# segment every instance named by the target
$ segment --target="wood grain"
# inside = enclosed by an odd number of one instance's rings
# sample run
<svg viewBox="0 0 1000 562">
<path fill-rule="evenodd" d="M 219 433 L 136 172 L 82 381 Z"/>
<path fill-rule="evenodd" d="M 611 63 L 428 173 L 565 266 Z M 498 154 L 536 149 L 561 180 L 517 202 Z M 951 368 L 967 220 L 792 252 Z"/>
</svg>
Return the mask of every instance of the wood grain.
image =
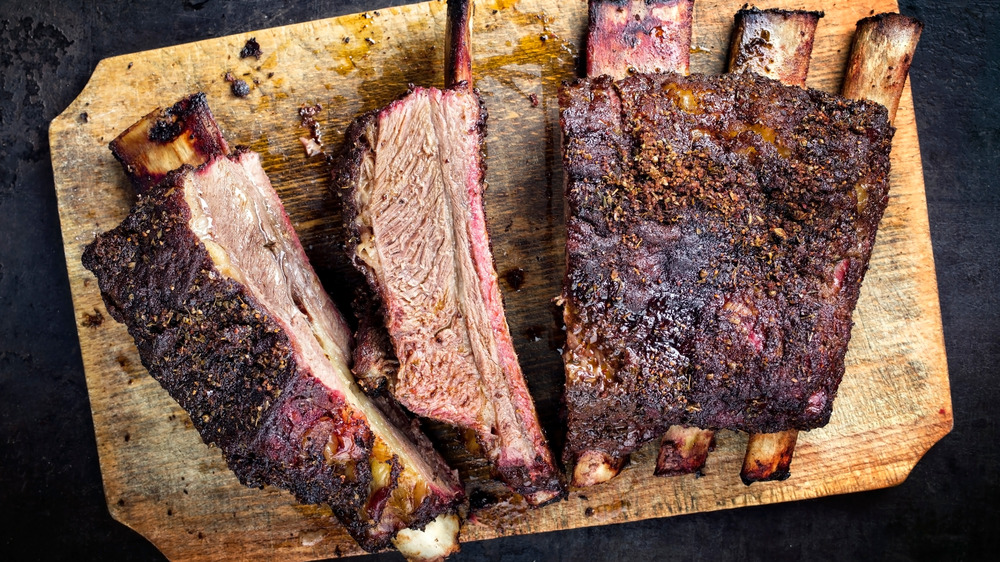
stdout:
<svg viewBox="0 0 1000 562">
<path fill-rule="evenodd" d="M 308 158 L 297 138 L 308 135 L 296 113 L 301 105 L 318 103 L 327 152 L 335 150 L 349 121 L 361 111 L 381 106 L 404 92 L 407 84 L 442 85 L 446 5 L 438 1 L 248 33 L 108 59 L 99 64 L 84 91 L 50 126 L 50 142 L 66 255 L 107 500 L 112 516 L 146 536 L 170 559 L 313 559 L 361 552 L 323 507 L 298 505 L 281 489 L 245 489 L 227 469 L 218 450 L 203 445 L 187 416 L 144 371 L 125 327 L 111 320 L 100 299 L 95 278 L 80 265 L 81 250 L 99 232 L 115 226 L 126 214 L 134 194 L 105 144 L 142 115 L 193 91 L 204 91 L 231 144 L 247 144 L 262 154 L 264 165 L 284 201 L 312 261 L 335 300 L 345 309 L 358 278 L 346 262 L 338 197 L 328 192 L 328 166 L 322 157 Z M 462 529 L 465 541 L 793 500 L 890 486 L 902 482 L 920 457 L 952 428 L 952 412 L 913 103 L 908 86 L 900 103 L 892 159 L 891 196 L 857 310 L 845 377 L 828 427 L 801 434 L 789 481 L 743 485 L 738 476 L 747 437 L 723 431 L 701 477 L 653 478 L 656 443 L 641 450 L 617 479 L 534 512 L 509 497 L 479 513 Z M 474 73 L 489 110 L 487 215 L 514 342 L 544 425 L 558 448 L 562 330 L 552 299 L 559 293 L 564 265 L 564 226 L 556 92 L 560 83 L 577 75 L 586 13 L 585 0 L 494 0 L 477 2 L 474 26 Z M 859 3 L 813 1 L 785 3 L 781 7 L 822 10 L 808 85 L 838 92 L 855 22 L 870 13 L 897 9 L 893 1 L 873 0 Z M 692 72 L 722 72 L 733 15 L 743 1 L 700 0 L 696 3 Z M 484 468 L 452 445 L 444 450 L 473 485 L 483 485 Z M 244 100 L 231 95 L 226 71 L 246 80 L 253 90 Z M 248 37 L 256 37 L 265 54 L 259 60 L 237 56 Z"/>
</svg>

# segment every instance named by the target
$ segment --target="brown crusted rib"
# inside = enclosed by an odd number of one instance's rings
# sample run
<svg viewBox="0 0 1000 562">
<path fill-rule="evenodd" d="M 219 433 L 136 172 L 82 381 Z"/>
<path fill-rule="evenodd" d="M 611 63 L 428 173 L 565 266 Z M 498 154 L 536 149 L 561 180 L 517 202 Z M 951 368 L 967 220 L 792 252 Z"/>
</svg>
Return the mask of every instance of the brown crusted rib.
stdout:
<svg viewBox="0 0 1000 562">
<path fill-rule="evenodd" d="M 605 74 L 617 79 L 635 72 L 673 72 L 688 75 L 692 27 L 693 0 L 651 0 L 591 0 L 589 6 L 589 21 L 587 41 L 587 75 L 592 78 Z M 657 462 L 656 475 L 672 475 L 698 471 L 703 465 L 708 451 L 714 444 L 714 433 L 676 425 L 664 436 Z M 602 450 L 587 450 L 580 454 L 574 468 L 572 484 L 576 486 L 590 486 L 606 481 L 617 475 L 625 463 L 627 457 L 614 457 Z"/>
<path fill-rule="evenodd" d="M 152 112 L 130 127 L 109 144 L 113 154 L 123 166 L 137 193 L 141 194 L 161 182 L 167 174 L 185 165 L 196 167 L 207 162 L 214 157 L 229 154 L 229 148 L 209 109 L 204 94 L 197 94 L 185 98 L 167 109 L 159 109 Z"/>
<path fill-rule="evenodd" d="M 731 40 L 728 67 L 730 73 L 749 71 L 792 85 L 804 87 L 808 70 L 817 22 L 824 15 L 820 12 L 779 10 L 775 9 L 761 10 L 753 8 L 739 10 L 735 16 L 735 26 Z M 659 475 L 673 475 L 700 470 L 704 466 L 710 446 L 714 443 L 714 432 L 690 427 L 673 427 L 663 439 L 655 473 Z M 788 450 L 781 458 L 791 459 L 792 451 Z M 755 443 L 755 437 L 751 435 L 750 444 Z M 784 473 L 787 474 L 787 461 L 784 465 Z M 790 445 L 794 448 L 794 434 Z"/>
<path fill-rule="evenodd" d="M 897 14 L 880 14 L 859 21 L 854 40 L 842 91 L 844 97 L 874 100 L 888 108 L 890 123 L 893 120 L 906 77 L 923 25 L 918 20 Z M 740 478 L 748 485 L 756 481 L 785 480 L 790 474 L 789 470 L 797 438 L 796 429 L 772 434 L 752 434 L 749 439 Z"/>
<path fill-rule="evenodd" d="M 737 12 L 734 32 L 730 48 L 729 72 L 752 71 L 794 86 L 805 87 L 815 31 L 819 19 L 823 16 L 822 12 L 744 9 Z M 750 434 L 741 473 L 742 482 L 749 484 L 756 481 L 781 480 L 787 479 L 797 437 L 796 429 L 772 434 Z"/>
<path fill-rule="evenodd" d="M 388 106 L 359 117 L 348 130 L 345 154 L 334 180 L 346 195 L 348 228 L 352 233 L 353 260 L 381 302 L 381 315 L 400 369 L 386 384 L 402 404 L 416 414 L 473 430 L 484 452 L 503 480 L 534 506 L 562 497 L 565 488 L 540 426 L 509 334 L 486 228 L 482 196 L 484 165 L 481 152 L 485 136 L 486 112 L 478 93 L 469 86 L 468 18 L 468 2 L 449 2 L 452 39 L 449 46 L 450 86 L 447 90 L 419 87 Z"/>
<path fill-rule="evenodd" d="M 682 74 L 688 74 L 691 43 L 693 0 L 589 0 L 589 23 L 587 39 L 587 75 L 593 77 L 608 74 L 617 80 L 633 72 L 640 73 L 675 72 Z"/>
<path fill-rule="evenodd" d="M 241 149 L 230 156 L 215 152 L 222 143 L 197 155 L 208 160 L 195 168 L 186 162 L 157 185 L 145 191 L 121 225 L 99 236 L 84 252 L 83 264 L 95 273 L 110 314 L 127 327 L 150 374 L 182 405 L 204 440 L 219 447 L 233 472 L 248 486 L 275 485 L 292 491 L 301 502 L 328 504 L 363 548 L 376 551 L 395 541 L 404 550 L 409 537 L 429 534 L 415 529 L 434 529 L 444 549 L 437 556 L 457 547 L 458 522 L 453 512 L 464 495 L 456 476 L 398 408 L 386 402 L 377 406 L 355 389 L 348 367 L 351 339 L 347 326 L 320 284 L 255 153 Z M 176 137 L 137 134 L 135 125 L 115 141 L 126 173 L 165 166 L 174 159 L 160 144 L 175 143 Z M 201 123 L 204 131 L 218 131 L 203 95 L 197 94 L 164 111 L 156 110 L 139 123 L 144 126 L 164 115 L 185 115 L 176 123 Z M 201 147 L 198 129 L 187 128 L 184 142 Z M 132 157 L 143 160 L 144 169 L 133 164 Z"/>
<path fill-rule="evenodd" d="M 888 198 L 888 169 L 892 132 L 883 107 L 793 87 L 750 73 L 714 77 L 640 74 L 616 82 L 604 77 L 581 80 L 562 89 L 560 99 L 567 192 L 567 278 L 564 287 L 568 416 L 565 461 L 574 463 L 584 451 L 598 450 L 618 459 L 677 424 L 761 433 L 818 427 L 829 421 L 850 333 L 850 315 L 860 290 L 876 228 Z"/>
</svg>

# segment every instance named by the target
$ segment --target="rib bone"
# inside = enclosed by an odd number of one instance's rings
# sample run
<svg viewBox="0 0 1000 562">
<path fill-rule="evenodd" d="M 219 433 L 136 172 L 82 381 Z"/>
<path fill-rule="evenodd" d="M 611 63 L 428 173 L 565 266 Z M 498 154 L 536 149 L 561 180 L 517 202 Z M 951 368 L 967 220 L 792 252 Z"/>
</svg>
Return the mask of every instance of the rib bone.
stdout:
<svg viewBox="0 0 1000 562">
<path fill-rule="evenodd" d="M 787 84 L 804 87 L 807 77 L 815 30 L 822 12 L 743 9 L 737 12 L 729 59 L 729 72 L 752 71 Z M 797 437 L 796 429 L 772 434 L 752 434 L 749 439 L 741 473 L 742 481 L 747 484 L 758 481 L 787 479 Z"/>
<path fill-rule="evenodd" d="M 587 42 L 587 75 L 595 77 L 605 73 L 619 80 L 632 72 L 645 73 L 674 72 L 682 74 L 688 74 L 692 26 L 693 0 L 591 0 L 589 6 L 589 24 Z"/>
<path fill-rule="evenodd" d="M 890 122 L 894 118 L 910 64 L 923 27 L 922 23 L 912 18 L 892 13 L 885 13 L 863 19 L 858 22 L 842 90 L 844 97 L 877 101 L 888 108 Z M 789 468 L 797 438 L 796 429 L 772 434 L 756 434 L 750 436 L 741 473 L 742 481 L 748 485 L 756 481 L 783 480 L 789 477 Z"/>
<path fill-rule="evenodd" d="M 590 0 L 587 44 L 587 75 L 592 77 L 604 74 L 620 79 L 633 72 L 673 72 L 688 75 L 691 39 L 693 0 Z M 678 474 L 696 471 L 702 467 L 710 445 L 714 443 L 714 433 L 675 425 L 665 436 L 657 462 L 657 474 Z M 589 450 L 582 452 L 575 461 L 572 483 L 576 486 L 589 486 L 604 482 L 616 476 L 625 463 L 626 458 L 614 458 L 604 451 Z"/>
</svg>

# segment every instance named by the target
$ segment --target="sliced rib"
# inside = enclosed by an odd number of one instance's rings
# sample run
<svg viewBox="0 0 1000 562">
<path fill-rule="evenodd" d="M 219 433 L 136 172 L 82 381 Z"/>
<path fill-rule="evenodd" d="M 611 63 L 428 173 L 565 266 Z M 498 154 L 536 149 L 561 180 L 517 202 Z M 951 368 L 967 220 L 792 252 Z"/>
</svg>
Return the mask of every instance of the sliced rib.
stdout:
<svg viewBox="0 0 1000 562">
<path fill-rule="evenodd" d="M 354 261 L 381 302 L 381 313 L 399 368 L 387 385 L 399 401 L 415 414 L 473 430 L 484 452 L 503 480 L 535 506 L 560 497 L 565 491 L 542 431 L 508 331 L 487 232 L 482 198 L 484 167 L 481 151 L 484 143 L 486 112 L 476 91 L 470 88 L 469 9 L 449 1 L 449 76 L 458 81 L 445 90 L 418 87 L 385 108 L 364 115 L 352 124 L 347 135 L 347 151 L 338 170 L 336 183 L 345 190 Z"/>
<path fill-rule="evenodd" d="M 456 476 L 399 410 L 382 411 L 356 387 L 348 367 L 352 341 L 346 324 L 319 282 L 256 153 L 241 149 L 232 154 L 208 153 L 206 161 L 196 167 L 184 164 L 142 195 L 121 225 L 98 236 L 84 251 L 83 265 L 95 273 L 109 313 L 127 326 L 147 370 L 188 413 L 205 442 L 220 447 L 229 466 L 246 486 L 274 485 L 292 491 L 301 502 L 328 504 L 358 543 L 367 550 L 384 549 L 403 528 L 420 529 L 432 521 L 448 531 L 438 537 L 449 551 L 457 548 L 457 519 L 454 513 L 464 494 Z M 184 119 L 215 123 L 200 93 L 165 111 L 155 111 L 115 142 L 120 154 L 144 154 L 152 169 L 161 165 L 159 144 L 180 142 L 179 138 L 133 134 L 147 125 L 151 131 L 173 123 L 178 135 L 193 140 Z M 127 157 L 122 161 L 128 174 L 140 169 Z"/>
</svg>

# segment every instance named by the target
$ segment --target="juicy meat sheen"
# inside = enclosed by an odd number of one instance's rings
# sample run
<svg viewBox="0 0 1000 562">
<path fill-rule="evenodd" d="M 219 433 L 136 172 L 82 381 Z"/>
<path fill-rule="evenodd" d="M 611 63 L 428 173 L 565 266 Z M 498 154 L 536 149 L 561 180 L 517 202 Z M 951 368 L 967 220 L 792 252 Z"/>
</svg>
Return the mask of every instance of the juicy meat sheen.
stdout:
<svg viewBox="0 0 1000 562">
<path fill-rule="evenodd" d="M 83 264 L 96 274 L 108 311 L 127 326 L 150 373 L 185 408 L 204 440 L 219 447 L 241 481 L 249 486 L 276 485 L 290 490 L 303 502 L 329 504 L 360 545 L 370 550 L 384 548 L 399 529 L 423 526 L 441 514 L 453 511 L 463 495 L 459 482 L 423 436 L 414 432 L 404 419 L 397 428 L 354 384 L 349 368 L 352 338 L 344 321 L 321 286 L 255 153 L 241 150 L 231 156 L 216 156 L 197 168 L 183 167 L 141 196 L 127 218 L 116 228 L 100 235 L 84 252 Z"/>
<path fill-rule="evenodd" d="M 521 372 L 507 326 L 487 235 L 482 199 L 482 162 L 480 154 L 485 125 L 485 112 L 476 93 L 463 85 L 446 90 L 419 87 L 384 109 L 359 117 L 348 133 L 348 152 L 337 181 L 347 191 L 355 261 L 382 302 L 381 312 L 399 367 L 389 385 L 397 399 L 414 413 L 472 430 L 504 480 L 532 503 L 541 503 L 562 495 L 562 487 Z"/>
<path fill-rule="evenodd" d="M 761 432 L 817 428 L 828 421 L 843 369 L 854 308 L 880 219 L 888 199 L 889 150 L 893 131 L 882 106 L 788 86 L 748 73 L 732 76 L 636 75 L 616 83 L 607 77 L 583 80 L 564 88 L 560 98 L 568 201 L 568 270 L 563 296 L 565 303 L 568 430 L 565 460 L 575 462 L 582 451 L 597 450 L 619 459 L 673 425 Z"/>
</svg>

